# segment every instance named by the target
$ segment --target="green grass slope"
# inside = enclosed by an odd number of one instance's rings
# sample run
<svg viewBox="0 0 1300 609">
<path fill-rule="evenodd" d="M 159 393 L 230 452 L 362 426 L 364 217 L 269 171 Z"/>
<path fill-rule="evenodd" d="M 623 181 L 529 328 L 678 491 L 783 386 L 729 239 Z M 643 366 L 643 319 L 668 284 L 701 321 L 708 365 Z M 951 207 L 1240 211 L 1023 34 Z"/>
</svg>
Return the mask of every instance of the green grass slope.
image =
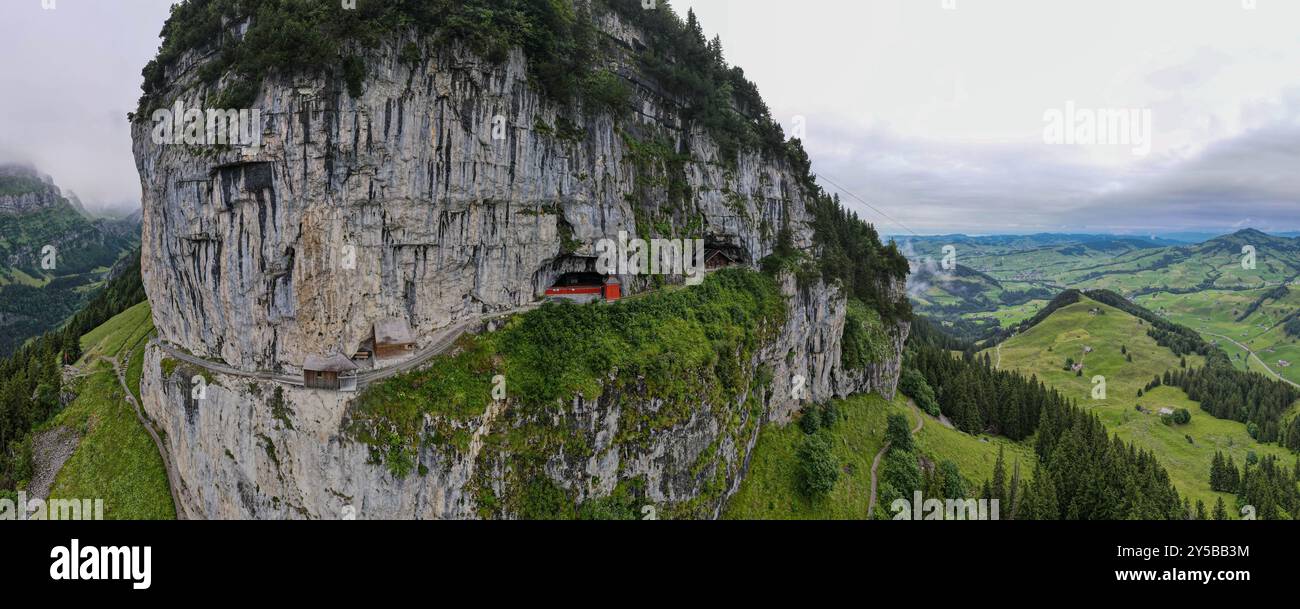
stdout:
<svg viewBox="0 0 1300 609">
<path fill-rule="evenodd" d="M 1279 446 L 1259 444 L 1248 435 L 1243 424 L 1211 417 L 1178 388 L 1160 387 L 1138 399 L 1137 392 L 1158 375 L 1179 367 L 1181 359 L 1146 335 L 1149 325 L 1122 311 L 1084 297 L 1078 302 L 1060 309 L 1035 326 L 1003 343 L 1000 347 L 985 352 L 1003 368 L 1015 369 L 1027 375 L 1034 375 L 1097 414 L 1106 426 L 1123 440 L 1154 452 L 1181 493 L 1212 507 L 1220 494 L 1232 506 L 1232 497 L 1209 490 L 1209 472 L 1213 455 L 1219 451 L 1232 455 L 1241 464 L 1249 452 L 1278 455 L 1288 464 L 1294 458 Z M 1153 414 L 1163 408 L 1187 408 L 1193 415 L 1190 425 L 1166 426 L 1157 415 L 1136 411 L 1138 404 Z M 1107 399 L 1093 399 L 1094 376 L 1105 376 Z M 1064 370 L 1065 358 L 1084 361 L 1083 376 Z M 1188 356 L 1188 367 L 1203 366 L 1203 357 Z M 1134 361 L 1128 363 L 1120 347 L 1126 346 Z M 1094 349 L 1085 355 L 1084 347 Z"/>
<path fill-rule="evenodd" d="M 50 496 L 54 498 L 77 499 L 103 499 L 105 519 L 125 520 L 172 519 L 176 516 L 162 459 L 148 434 L 139 423 L 108 362 L 98 361 L 79 387 L 79 396 L 48 424 L 47 428 L 66 426 L 80 433 L 81 439 L 73 454 L 57 474 Z"/>
<path fill-rule="evenodd" d="M 101 357 L 118 357 L 130 352 L 136 347 L 143 344 L 154 329 L 149 305 L 147 301 L 132 306 L 81 337 L 80 342 L 83 353 L 82 361 L 86 362 Z"/>
<path fill-rule="evenodd" d="M 797 520 L 866 519 L 870 496 L 871 464 L 884 442 L 887 415 L 891 412 L 892 405 L 877 394 L 852 397 L 837 404 L 842 419 L 826 432 L 832 439 L 833 453 L 840 466 L 840 475 L 834 489 L 824 498 L 813 501 L 804 496 L 798 489 L 798 451 L 807 436 L 796 422 L 782 427 L 770 423 L 763 429 L 752 453 L 748 473 L 736 494 L 729 501 L 723 518 L 756 520 L 789 519 Z"/>
<path fill-rule="evenodd" d="M 176 516 L 162 459 L 147 432 L 140 424 L 107 358 L 131 356 L 126 375 L 131 391 L 138 395 L 144 346 L 153 329 L 148 303 L 140 303 L 116 316 L 81 338 L 86 354 L 78 365 L 86 372 L 77 389 L 77 397 L 40 430 L 66 426 L 76 431 L 82 438 L 73 454 L 58 472 L 51 490 L 51 498 L 103 499 L 105 519 L 172 519 Z"/>
<path fill-rule="evenodd" d="M 830 434 L 834 456 L 840 467 L 840 476 L 833 490 L 824 498 L 809 500 L 798 488 L 798 451 L 807 436 L 797 422 L 781 427 L 769 424 L 762 432 L 752 454 L 749 470 L 737 493 L 731 498 L 722 517 L 729 519 L 849 520 L 866 518 L 870 497 L 871 463 L 884 444 L 887 417 L 891 414 L 904 414 L 914 426 L 918 413 L 925 418 L 923 428 L 914 436 L 920 457 L 934 465 L 948 459 L 956 463 L 969 488 L 974 489 L 991 477 L 1000 448 L 1004 448 L 1009 469 L 1019 460 L 1025 479 L 1031 475 L 1034 457 L 1031 445 L 996 437 L 977 437 L 946 427 L 936 419 L 911 408 L 907 397 L 900 394 L 892 401 L 875 394 L 853 396 L 835 403 L 842 418 L 831 430 L 819 432 Z M 889 517 L 887 506 L 876 505 L 877 517 Z"/>
</svg>

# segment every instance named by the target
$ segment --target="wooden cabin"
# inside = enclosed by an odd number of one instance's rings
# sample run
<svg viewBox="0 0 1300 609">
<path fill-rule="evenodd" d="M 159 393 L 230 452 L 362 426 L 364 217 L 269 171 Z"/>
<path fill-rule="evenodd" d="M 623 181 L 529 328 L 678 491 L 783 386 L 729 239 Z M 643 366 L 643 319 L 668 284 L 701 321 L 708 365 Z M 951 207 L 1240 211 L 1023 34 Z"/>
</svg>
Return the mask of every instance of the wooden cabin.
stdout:
<svg viewBox="0 0 1300 609">
<path fill-rule="evenodd" d="M 373 340 L 374 354 L 377 359 L 387 359 L 408 356 L 414 352 L 416 344 L 409 326 L 404 319 L 390 318 L 375 323 Z"/>
<path fill-rule="evenodd" d="M 303 365 L 304 386 L 308 388 L 322 389 L 336 391 L 355 391 L 357 387 L 356 372 L 358 368 L 356 364 L 347 357 L 337 353 L 326 356 L 312 356 L 307 358 Z"/>
<path fill-rule="evenodd" d="M 733 266 L 739 263 L 734 256 L 721 249 L 713 249 L 708 252 L 705 261 L 705 269 L 711 271 Z"/>
</svg>

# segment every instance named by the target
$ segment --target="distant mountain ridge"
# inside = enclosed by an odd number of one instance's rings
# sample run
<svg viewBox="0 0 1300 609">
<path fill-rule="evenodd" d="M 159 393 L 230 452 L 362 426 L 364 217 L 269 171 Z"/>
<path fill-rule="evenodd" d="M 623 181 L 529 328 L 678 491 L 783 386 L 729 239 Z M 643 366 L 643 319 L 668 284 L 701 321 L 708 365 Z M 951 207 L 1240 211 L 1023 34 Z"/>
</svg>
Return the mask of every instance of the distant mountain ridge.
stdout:
<svg viewBox="0 0 1300 609">
<path fill-rule="evenodd" d="M 0 165 L 0 331 L 0 356 L 9 353 L 29 338 L 56 327 L 93 297 L 113 266 L 139 243 L 139 215 L 116 219 L 93 218 L 74 194 L 64 192 L 49 176 L 28 165 Z"/>
<path fill-rule="evenodd" d="M 59 188 L 55 186 L 50 176 L 42 174 L 30 166 L 16 164 L 0 165 L 0 213 L 24 213 L 57 205 L 65 200 Z"/>
</svg>

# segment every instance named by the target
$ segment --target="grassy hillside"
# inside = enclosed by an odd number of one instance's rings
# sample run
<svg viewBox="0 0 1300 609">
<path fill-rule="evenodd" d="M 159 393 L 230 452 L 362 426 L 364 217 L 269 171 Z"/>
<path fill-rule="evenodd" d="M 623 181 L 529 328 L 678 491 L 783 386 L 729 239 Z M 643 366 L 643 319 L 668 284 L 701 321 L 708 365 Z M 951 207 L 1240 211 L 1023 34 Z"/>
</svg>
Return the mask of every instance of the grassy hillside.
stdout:
<svg viewBox="0 0 1300 609">
<path fill-rule="evenodd" d="M 82 337 L 85 355 L 78 365 L 87 373 L 77 384 L 77 398 L 37 431 L 65 426 L 77 432 L 81 439 L 75 451 L 56 476 L 51 492 L 52 498 L 103 498 L 106 519 L 174 519 L 175 512 L 163 463 L 155 445 L 138 420 L 107 358 L 122 358 L 130 354 L 130 365 L 126 374 L 131 391 L 138 396 L 140 373 L 144 347 L 153 329 L 148 303 L 141 303 L 128 309 Z"/>
<path fill-rule="evenodd" d="M 946 426 L 937 419 L 921 412 L 925 420 L 922 429 L 914 435 L 918 449 L 923 457 L 935 463 L 950 460 L 957 465 L 969 488 L 974 489 L 992 477 L 999 449 L 1004 449 L 1008 475 L 1015 464 L 1020 462 L 1022 477 L 1030 479 L 1036 459 L 1032 445 L 1027 442 L 1014 442 L 1003 437 L 983 435 L 974 436 Z M 890 406 L 897 412 L 903 412 L 902 404 L 896 399 Z M 908 412 L 908 416 L 914 419 L 915 413 Z"/>
<path fill-rule="evenodd" d="M 1148 325 L 1132 315 L 1084 297 L 1078 302 L 1061 308 L 1041 323 L 986 352 L 1001 367 L 1032 374 L 1078 401 L 1080 405 L 1095 412 L 1109 429 L 1125 441 L 1154 452 L 1181 493 L 1212 507 L 1219 494 L 1232 506 L 1232 497 L 1209 490 L 1210 463 L 1217 450 L 1234 456 L 1240 464 L 1251 450 L 1262 456 L 1273 453 L 1289 463 L 1294 458 L 1277 445 L 1263 445 L 1251 439 L 1242 423 L 1217 419 L 1205 413 L 1178 388 L 1160 387 L 1139 398 L 1136 394 L 1156 376 L 1180 367 L 1181 359 L 1146 335 Z M 1166 426 L 1155 413 L 1162 408 L 1186 408 L 1193 414 L 1191 424 Z M 1093 376 L 1105 376 L 1106 399 L 1093 399 Z M 1067 357 L 1084 363 L 1083 374 L 1063 369 Z M 1187 366 L 1203 366 L 1203 357 L 1188 356 Z M 1125 347 L 1132 359 L 1130 363 L 1121 349 Z M 1137 411 L 1138 404 L 1150 413 Z"/>
<path fill-rule="evenodd" d="M 832 439 L 833 453 L 840 466 L 841 473 L 835 487 L 826 498 L 814 501 L 808 499 L 798 489 L 798 451 L 807 436 L 796 422 L 785 426 L 769 425 L 762 430 L 751 457 L 749 472 L 736 495 L 731 498 L 723 515 L 729 519 L 866 519 L 870 495 L 871 465 L 876 453 L 883 447 L 887 414 L 895 407 L 878 395 L 873 394 L 853 397 L 837 404 L 842 419 L 827 432 Z"/>
<path fill-rule="evenodd" d="M 162 459 L 150 437 L 138 421 L 109 364 L 101 360 L 93 365 L 90 373 L 81 383 L 79 396 L 48 424 L 47 429 L 66 425 L 82 437 L 75 451 L 56 476 L 50 495 L 56 498 L 103 498 L 105 519 L 175 519 L 175 512 Z"/>
<path fill-rule="evenodd" d="M 133 348 L 143 344 L 145 340 L 154 330 L 149 302 L 141 302 L 125 310 L 98 327 L 83 335 L 80 341 L 83 353 L 83 362 L 102 357 L 117 357 L 129 352 Z"/>
<path fill-rule="evenodd" d="M 840 476 L 833 490 L 824 498 L 811 500 L 800 492 L 798 484 L 798 450 L 807 437 L 797 421 L 784 427 L 769 425 L 762 432 L 752 454 L 749 471 L 738 492 L 731 498 L 724 513 L 726 519 L 866 519 L 870 495 L 871 463 L 884 444 L 887 417 L 891 414 L 904 414 L 914 426 L 918 414 L 925 419 L 921 430 L 914 435 L 920 457 L 931 464 L 949 460 L 956 463 L 969 488 L 976 488 L 992 476 L 999 449 L 1005 447 L 1008 469 L 1019 460 L 1026 479 L 1031 473 L 1035 457 L 1031 445 L 994 437 L 977 437 L 946 427 L 936 419 L 911 408 L 907 397 L 900 395 L 891 401 L 870 393 L 835 402 L 842 419 L 825 433 L 832 439 L 833 453 L 840 468 Z M 877 516 L 889 516 L 887 506 L 876 505 Z"/>
<path fill-rule="evenodd" d="M 913 265 L 913 274 L 909 281 L 911 298 L 922 313 L 941 321 L 949 333 L 972 339 L 979 338 L 995 327 L 1005 327 L 1030 316 L 1065 286 L 1059 281 L 1064 273 L 1105 264 L 1125 256 L 1139 255 L 1160 249 L 1163 243 L 1139 238 L 1127 238 L 1096 235 L 1045 235 L 968 237 L 963 235 L 903 238 L 903 247 Z M 953 247 L 958 265 L 955 273 L 938 270 L 938 262 L 944 258 L 948 246 Z"/>
</svg>

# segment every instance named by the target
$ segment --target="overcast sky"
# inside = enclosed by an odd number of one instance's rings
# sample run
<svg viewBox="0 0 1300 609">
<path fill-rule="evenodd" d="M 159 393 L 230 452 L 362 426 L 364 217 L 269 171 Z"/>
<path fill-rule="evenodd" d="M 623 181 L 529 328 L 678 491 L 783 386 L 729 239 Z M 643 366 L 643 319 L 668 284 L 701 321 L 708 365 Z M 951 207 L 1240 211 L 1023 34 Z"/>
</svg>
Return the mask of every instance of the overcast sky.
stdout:
<svg viewBox="0 0 1300 609">
<path fill-rule="evenodd" d="M 951 11 L 939 0 L 673 0 L 681 13 L 693 6 L 708 34 L 721 34 L 729 61 L 743 67 L 760 89 L 776 117 L 791 132 L 795 115 L 805 117 L 808 149 L 817 171 L 900 221 L 896 224 L 854 203 L 885 232 L 946 232 L 1114 231 L 1139 233 L 1180 229 L 1226 229 L 1249 225 L 1268 230 L 1300 229 L 1300 1 L 1257 0 L 1252 11 L 1240 0 L 956 0 Z M 1081 109 L 1150 109 L 1152 130 L 1150 154 L 1140 157 L 1121 145 L 1069 146 L 1044 144 L 1044 113 L 1072 101 Z"/>
<path fill-rule="evenodd" d="M 1238 0 L 895 0 L 672 0 L 679 13 L 693 6 L 708 34 L 721 34 L 728 60 L 746 69 L 789 134 L 801 119 L 807 147 L 828 190 L 844 187 L 844 200 L 887 233 L 1081 231 L 1139 233 L 1252 227 L 1276 231 L 1300 229 L 1300 35 L 1300 2 L 1290 0 Z M 92 205 L 137 204 L 140 192 L 125 117 L 139 97 L 140 70 L 154 54 L 170 0 L 56 0 L 55 10 L 43 10 L 41 0 L 3 0 L 0 39 L 0 161 L 29 160 Z M 1044 114 L 1069 104 L 1081 110 L 1149 110 L 1150 151 L 1136 156 L 1132 142 L 1117 144 L 1046 144 Z M 891 220 L 853 200 L 847 193 L 863 198 Z"/>
<path fill-rule="evenodd" d="M 126 114 L 134 110 L 140 94 L 141 71 L 160 45 L 158 36 L 171 4 L 170 0 L 55 0 L 53 10 L 43 9 L 42 0 L 0 0 L 0 111 L 0 162 L 28 162 L 53 177 L 62 188 L 76 192 L 91 209 L 107 205 L 138 208 L 141 189 L 134 163 Z"/>
</svg>

